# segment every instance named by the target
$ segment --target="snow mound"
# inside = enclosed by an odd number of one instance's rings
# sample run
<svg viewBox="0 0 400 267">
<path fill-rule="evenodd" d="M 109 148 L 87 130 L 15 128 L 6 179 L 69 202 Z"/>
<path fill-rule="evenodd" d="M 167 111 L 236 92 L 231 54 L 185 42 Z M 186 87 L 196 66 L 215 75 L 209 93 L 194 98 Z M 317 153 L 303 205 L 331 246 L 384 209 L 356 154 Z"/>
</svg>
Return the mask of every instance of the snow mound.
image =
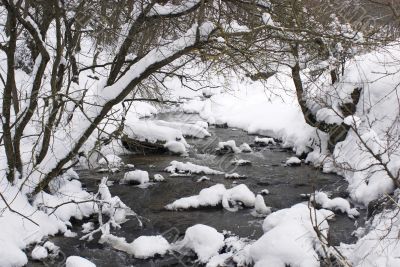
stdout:
<svg viewBox="0 0 400 267">
<path fill-rule="evenodd" d="M 230 141 L 223 142 L 219 142 L 217 147 L 216 150 L 217 152 L 224 153 L 240 153 L 241 151 L 237 146 L 235 141 L 233 140 L 228 140 Z"/>
<path fill-rule="evenodd" d="M 77 256 L 69 256 L 66 261 L 66 267 L 96 267 L 96 265 L 88 260 L 84 258 Z"/>
<path fill-rule="evenodd" d="M 169 141 L 165 143 L 164 147 L 168 149 L 171 152 L 177 154 L 183 155 L 187 155 L 187 152 L 185 144 L 182 143 L 177 141 Z"/>
<path fill-rule="evenodd" d="M 275 145 L 276 143 L 274 139 L 272 138 L 265 138 L 255 137 L 255 141 L 253 141 L 257 144 L 266 145 L 272 144 L 270 145 Z"/>
<path fill-rule="evenodd" d="M 113 154 L 107 154 L 105 157 L 101 158 L 98 162 L 99 165 L 103 167 L 114 168 L 120 168 L 124 164 L 121 158 Z"/>
<path fill-rule="evenodd" d="M 157 182 L 161 182 L 165 181 L 165 178 L 160 174 L 154 174 L 153 180 Z"/>
<path fill-rule="evenodd" d="M 130 171 L 125 173 L 124 177 L 121 181 L 121 183 L 131 183 L 140 184 L 144 184 L 149 182 L 149 175 L 147 171 L 137 170 L 133 170 L 135 171 Z"/>
<path fill-rule="evenodd" d="M 198 165 L 188 162 L 185 163 L 176 161 L 172 161 L 168 167 L 164 170 L 170 173 L 193 173 L 198 174 L 219 175 L 224 173 L 205 166 L 202 166 Z"/>
<path fill-rule="evenodd" d="M 310 212 L 310 208 L 304 204 L 298 204 L 289 208 L 280 210 L 267 216 L 263 224 L 264 235 L 250 247 L 250 255 L 256 266 L 266 266 L 283 267 L 287 266 L 312 267 L 319 267 L 320 264 L 317 251 L 320 251 L 320 241 L 312 226 L 317 224 L 322 234 L 327 237 L 329 226 L 326 220 L 334 215 L 331 211 L 325 210 L 315 210 Z"/>
<path fill-rule="evenodd" d="M 168 252 L 170 248 L 170 244 L 169 243 L 165 238 L 160 235 L 156 236 L 141 236 L 134 240 L 131 245 L 134 252 L 134 257 L 144 259 L 148 258 L 153 257 L 158 254 L 159 255 L 164 255 Z"/>
<path fill-rule="evenodd" d="M 224 208 L 230 211 L 237 211 L 239 207 L 239 205 L 242 205 L 246 207 L 254 207 L 255 203 L 255 196 L 246 185 L 242 184 L 241 184 L 227 190 L 223 196 L 222 200 L 222 204 Z"/>
<path fill-rule="evenodd" d="M 167 205 L 166 209 L 170 210 L 174 210 L 194 208 L 211 206 L 211 207 L 219 205 L 226 190 L 225 186 L 222 184 L 218 184 L 201 190 L 199 194 L 195 196 L 186 197 L 176 200 L 172 203 Z"/>
<path fill-rule="evenodd" d="M 252 149 L 249 144 L 245 143 L 244 142 L 241 146 L 240 144 L 239 150 L 240 148 L 241 152 L 246 153 L 251 153 L 252 151 Z"/>
<path fill-rule="evenodd" d="M 185 153 L 187 147 L 189 147 L 181 131 L 180 130 L 169 127 L 158 125 L 153 121 L 148 121 L 138 120 L 131 123 L 127 123 L 124 129 L 124 134 L 129 138 L 140 141 L 144 142 L 155 143 L 160 142 L 165 143 L 166 149 L 172 149 L 174 153 L 181 153 L 181 152 L 185 146 Z M 182 145 L 176 145 L 177 142 Z"/>
<path fill-rule="evenodd" d="M 285 164 L 288 166 L 297 166 L 301 165 L 301 161 L 302 162 L 299 158 L 295 157 L 290 157 L 286 162 Z"/>
<path fill-rule="evenodd" d="M 224 235 L 220 233 L 215 229 L 209 226 L 198 224 L 188 228 L 185 233 L 183 240 L 176 242 L 173 246 L 174 250 L 181 251 L 190 250 L 197 254 L 198 259 L 201 263 L 205 263 L 214 256 L 218 255 L 220 250 L 224 247 Z"/>
<path fill-rule="evenodd" d="M 32 259 L 37 260 L 42 260 L 48 257 L 48 252 L 46 248 L 42 246 L 38 245 L 36 245 L 31 254 L 32 258 Z"/>
<path fill-rule="evenodd" d="M 320 192 L 315 192 L 313 199 L 317 204 L 321 205 L 322 208 L 331 210 L 335 211 L 338 210 L 342 212 L 343 213 L 347 213 L 350 218 L 353 218 L 359 215 L 359 212 L 354 208 L 352 209 L 350 205 L 349 201 L 343 198 L 337 197 L 333 199 L 330 199 L 326 193 L 319 191 Z"/>
<path fill-rule="evenodd" d="M 262 216 L 269 215 L 271 212 L 271 208 L 266 206 L 264 199 L 261 194 L 260 196 L 260 194 L 256 196 L 255 205 L 255 210 L 256 215 L 260 215 Z"/>
<path fill-rule="evenodd" d="M 247 207 L 254 207 L 255 203 L 255 195 L 250 191 L 246 185 L 242 184 L 234 187 L 230 189 L 226 189 L 223 184 L 217 184 L 215 185 L 201 190 L 199 194 L 194 196 L 186 197 L 176 200 L 172 203 L 167 205 L 165 208 L 168 210 L 177 210 L 193 208 L 206 207 L 213 207 L 217 206 L 221 204 L 226 209 L 230 211 L 237 211 L 240 205 Z"/>
<path fill-rule="evenodd" d="M 141 236 L 135 239 L 132 243 L 128 243 L 123 237 L 117 237 L 111 234 L 103 234 L 99 242 L 102 243 L 106 243 L 110 245 L 114 248 L 118 250 L 122 251 L 134 256 L 135 258 L 144 259 L 150 258 L 159 255 L 163 256 L 169 251 L 171 247 L 169 243 L 165 238 L 160 235 L 154 236 Z"/>
</svg>

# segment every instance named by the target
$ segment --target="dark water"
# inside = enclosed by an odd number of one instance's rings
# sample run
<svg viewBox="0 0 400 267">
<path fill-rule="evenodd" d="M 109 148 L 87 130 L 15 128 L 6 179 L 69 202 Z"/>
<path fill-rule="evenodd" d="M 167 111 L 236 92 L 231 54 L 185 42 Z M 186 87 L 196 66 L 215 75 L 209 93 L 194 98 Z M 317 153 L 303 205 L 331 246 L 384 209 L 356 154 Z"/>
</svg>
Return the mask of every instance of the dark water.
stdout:
<svg viewBox="0 0 400 267">
<path fill-rule="evenodd" d="M 112 232 L 118 236 L 124 236 L 129 242 L 141 235 L 149 235 L 162 234 L 171 242 L 182 236 L 187 228 L 195 224 L 200 223 L 214 227 L 220 231 L 227 230 L 241 237 L 256 239 L 262 235 L 261 226 L 263 219 L 252 217 L 250 209 L 243 209 L 236 212 L 230 212 L 220 208 L 205 209 L 185 211 L 166 211 L 163 207 L 179 198 L 197 194 L 202 189 L 221 182 L 228 188 L 233 186 L 233 181 L 225 179 L 223 175 L 209 175 L 210 181 L 197 183 L 196 180 L 203 175 L 195 175 L 188 177 L 171 177 L 163 171 L 172 160 L 187 161 L 227 172 L 233 171 L 248 177 L 244 180 L 238 180 L 237 183 L 245 183 L 255 194 L 263 189 L 268 189 L 270 194 L 264 197 L 266 204 L 276 210 L 289 207 L 304 200 L 299 194 L 311 193 L 317 189 L 332 192 L 333 196 L 345 196 L 347 184 L 341 177 L 331 174 L 325 174 L 309 166 L 287 167 L 283 165 L 287 158 L 294 155 L 289 151 L 282 149 L 279 145 L 264 147 L 254 147 L 254 152 L 231 155 L 216 156 L 214 152 L 219 141 L 235 140 L 238 146 L 244 142 L 253 145 L 255 136 L 249 135 L 243 131 L 229 128 L 218 128 L 212 127 L 208 129 L 213 136 L 205 140 L 195 139 L 186 139 L 192 146 L 189 156 L 185 158 L 171 155 L 129 155 L 123 156 L 124 162 L 134 164 L 136 168 L 148 171 L 151 178 L 155 173 L 160 173 L 166 178 L 166 182 L 156 183 L 145 189 L 129 185 L 120 185 L 117 181 L 122 177 L 123 173 L 109 175 L 109 179 L 117 182 L 110 188 L 111 194 L 119 196 L 126 205 L 143 217 L 143 227 L 139 226 L 137 220 L 132 219 L 122 225 L 122 229 Z M 73 231 L 79 233 L 77 238 L 54 237 L 50 240 L 60 247 L 63 253 L 59 260 L 47 266 L 56 266 L 63 261 L 62 257 L 77 255 L 87 258 L 99 266 L 182 266 L 175 257 L 167 256 L 163 259 L 143 260 L 137 260 L 128 255 L 97 243 L 96 240 L 89 242 L 78 240 L 81 235 L 80 221 L 75 223 Z M 345 215 L 338 214 L 334 220 L 330 222 L 330 239 L 333 244 L 354 241 L 351 232 L 355 229 L 354 222 Z M 100 174 L 88 171 L 81 171 L 79 175 L 89 191 L 96 191 L 98 183 L 105 174 Z M 194 116 L 171 114 L 165 114 L 158 117 L 165 120 L 188 121 L 194 121 L 200 119 Z M 229 162 L 235 158 L 250 160 L 253 165 L 235 167 Z M 31 262 L 28 266 L 43 266 L 42 263 Z M 85 221 L 96 219 L 92 218 Z"/>
</svg>

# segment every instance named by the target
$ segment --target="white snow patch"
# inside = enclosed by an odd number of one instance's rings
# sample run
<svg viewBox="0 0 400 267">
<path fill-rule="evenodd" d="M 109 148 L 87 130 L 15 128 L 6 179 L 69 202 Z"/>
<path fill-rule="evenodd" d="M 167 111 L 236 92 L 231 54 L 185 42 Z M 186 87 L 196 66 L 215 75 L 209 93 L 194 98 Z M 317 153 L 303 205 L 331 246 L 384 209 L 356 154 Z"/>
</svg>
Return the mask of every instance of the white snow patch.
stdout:
<svg viewBox="0 0 400 267">
<path fill-rule="evenodd" d="M 351 208 L 349 201 L 343 198 L 338 197 L 331 199 L 329 198 L 327 194 L 321 191 L 316 191 L 313 197 L 313 200 L 318 204 L 322 206 L 322 208 L 331 210 L 335 211 L 339 210 L 343 213 L 347 213 L 350 218 L 353 218 L 359 215 L 359 213 L 356 208 Z"/>
<path fill-rule="evenodd" d="M 171 173 L 192 173 L 199 174 L 218 175 L 223 174 L 223 172 L 211 169 L 211 168 L 204 166 L 197 165 L 192 163 L 188 162 L 185 163 L 176 161 L 172 161 L 169 166 L 164 170 Z"/>
<path fill-rule="evenodd" d="M 69 256 L 66 261 L 66 267 L 96 267 L 96 265 L 88 260 L 84 258 L 77 256 Z"/>
<path fill-rule="evenodd" d="M 333 215 L 332 211 L 324 210 L 315 210 L 316 217 L 314 211 L 310 211 L 309 207 L 304 204 L 298 204 L 289 208 L 280 210 L 267 216 L 263 224 L 264 235 L 250 247 L 250 255 L 257 267 L 265 266 L 284 267 L 288 265 L 303 267 L 319 267 L 320 263 L 318 259 L 318 251 L 320 251 L 320 242 L 313 228 L 315 221 L 323 235 L 327 237 L 329 226 L 326 219 Z"/>
<path fill-rule="evenodd" d="M 191 250 L 191 251 L 195 252 L 198 257 L 198 259 L 201 263 L 205 263 L 214 256 L 218 255 L 220 250 L 224 247 L 224 235 L 220 233 L 215 229 L 209 226 L 198 224 L 188 228 L 185 233 L 184 239 L 173 244 L 173 249 L 179 251 Z"/>
<path fill-rule="evenodd" d="M 137 170 L 133 170 L 135 171 L 130 171 L 125 173 L 124 177 L 121 181 L 121 183 L 132 183 L 132 182 L 140 184 L 144 184 L 149 182 L 149 175 L 147 171 Z"/>
</svg>

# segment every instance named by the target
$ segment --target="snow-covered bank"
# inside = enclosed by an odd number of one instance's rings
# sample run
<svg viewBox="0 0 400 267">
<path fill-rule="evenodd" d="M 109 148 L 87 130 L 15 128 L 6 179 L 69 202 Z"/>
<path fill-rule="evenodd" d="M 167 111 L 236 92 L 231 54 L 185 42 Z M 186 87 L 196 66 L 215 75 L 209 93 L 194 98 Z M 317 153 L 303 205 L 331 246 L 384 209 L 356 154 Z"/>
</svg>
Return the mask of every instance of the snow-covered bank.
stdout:
<svg viewBox="0 0 400 267">
<path fill-rule="evenodd" d="M 116 197 L 111 197 L 105 181 L 100 184 L 97 198 L 93 193 L 89 193 L 83 189 L 81 183 L 77 180 L 76 174 L 72 178 L 68 173 L 55 180 L 52 184 L 52 189 L 55 192 L 51 194 L 43 192 L 38 195 L 32 205 L 26 196 L 20 191 L 18 187 L 7 184 L 4 181 L 0 184 L 1 188 L 8 188 L 1 193 L 4 198 L 11 206 L 12 210 L 6 208 L 4 202 L 0 202 L 0 208 L 2 212 L 0 219 L 0 246 L 5 249 L 0 249 L 0 266 L 4 267 L 13 266 L 22 266 L 28 263 L 28 259 L 25 253 L 25 248 L 30 245 L 41 242 L 45 237 L 60 234 L 71 237 L 77 235 L 69 230 L 71 225 L 70 220 L 74 218 L 79 220 L 98 213 L 99 209 L 97 203 L 102 203 L 102 213 L 112 217 L 114 227 L 126 221 L 128 215 L 134 214 Z M 45 258 L 54 252 L 57 256 L 49 241 L 43 247 L 39 246 L 32 252 L 32 256 L 41 259 Z M 71 264 L 66 266 L 72 266 L 75 261 L 71 259 Z"/>
</svg>

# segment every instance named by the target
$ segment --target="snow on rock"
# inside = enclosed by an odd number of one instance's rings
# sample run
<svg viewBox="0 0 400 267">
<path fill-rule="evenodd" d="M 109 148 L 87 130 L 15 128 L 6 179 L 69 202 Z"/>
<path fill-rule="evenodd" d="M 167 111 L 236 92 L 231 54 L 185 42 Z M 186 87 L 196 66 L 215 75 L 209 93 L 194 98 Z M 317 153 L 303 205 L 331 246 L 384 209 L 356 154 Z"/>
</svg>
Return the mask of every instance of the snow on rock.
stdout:
<svg viewBox="0 0 400 267">
<path fill-rule="evenodd" d="M 272 144 L 270 145 L 275 145 L 276 143 L 274 139 L 273 138 L 269 138 L 265 137 L 266 138 L 261 138 L 257 136 L 256 138 L 255 136 L 255 141 L 253 141 L 257 144 L 266 145 Z"/>
<path fill-rule="evenodd" d="M 225 154 L 226 153 L 239 153 L 242 151 L 236 146 L 236 142 L 233 140 L 228 140 L 230 141 L 223 142 L 219 142 L 217 147 L 216 150 L 219 153 Z"/>
<path fill-rule="evenodd" d="M 169 251 L 171 247 L 169 243 L 165 238 L 160 235 L 154 236 L 141 236 L 137 238 L 132 242 L 128 243 L 125 238 L 121 237 L 117 237 L 111 234 L 103 234 L 101 237 L 99 242 L 103 244 L 106 243 L 110 245 L 114 248 L 132 255 L 136 258 L 145 259 L 153 257 L 157 255 L 163 256 Z"/>
<path fill-rule="evenodd" d="M 287 266 L 312 267 L 320 267 L 318 251 L 321 251 L 320 242 L 313 228 L 314 224 L 317 224 L 322 234 L 327 237 L 329 226 L 326 220 L 334 215 L 331 211 L 325 210 L 315 210 L 310 212 L 310 208 L 305 204 L 298 204 L 289 208 L 280 210 L 273 213 L 266 217 L 263 224 L 264 235 L 250 247 L 250 255 L 256 266 L 260 267 L 265 266 L 283 267 Z"/>
<path fill-rule="evenodd" d="M 295 157 L 291 157 L 288 159 L 287 160 L 285 164 L 288 166 L 297 166 L 301 165 L 301 161 L 302 162 L 299 158 Z"/>
<path fill-rule="evenodd" d="M 264 195 L 268 195 L 270 193 L 268 189 L 264 189 L 260 191 L 259 194 Z"/>
<path fill-rule="evenodd" d="M 77 256 L 69 256 L 66 261 L 66 267 L 96 267 L 96 265 L 88 260 L 84 258 Z"/>
<path fill-rule="evenodd" d="M 271 213 L 271 208 L 266 206 L 264 199 L 261 194 L 256 196 L 255 205 L 255 213 L 263 216 L 267 215 Z"/>
<path fill-rule="evenodd" d="M 32 259 L 37 260 L 42 260 L 48 257 L 48 252 L 46 248 L 42 246 L 38 245 L 36 245 L 31 254 Z"/>
<path fill-rule="evenodd" d="M 188 228 L 185 233 L 184 239 L 173 244 L 173 249 L 179 251 L 185 251 L 190 250 L 197 254 L 198 259 L 201 263 L 205 263 L 214 256 L 218 255 L 220 250 L 224 247 L 224 235 L 212 227 L 200 224 L 198 224 Z"/>
<path fill-rule="evenodd" d="M 158 125 L 153 121 L 147 120 L 139 120 L 127 123 L 124 129 L 124 133 L 127 137 L 135 140 L 144 141 L 152 143 L 160 142 L 164 142 L 166 143 L 172 141 L 179 142 L 186 147 L 189 146 L 183 136 L 182 132 L 176 129 L 169 127 Z"/>
<path fill-rule="evenodd" d="M 47 249 L 47 250 L 50 254 L 51 257 L 55 257 L 58 256 L 59 252 L 60 252 L 60 248 L 54 244 L 54 243 L 50 241 L 46 241 L 43 245 L 43 247 Z"/>
<path fill-rule="evenodd" d="M 185 163 L 176 161 L 173 161 L 169 164 L 171 165 L 164 169 L 166 171 L 170 173 L 192 173 L 199 174 L 218 175 L 223 174 L 223 172 L 211 169 L 211 168 L 204 166 L 197 165 L 192 163 L 188 162 Z"/>
<path fill-rule="evenodd" d="M 122 180 L 121 179 L 121 183 L 129 183 L 140 184 L 144 184 L 149 182 L 149 175 L 147 171 L 137 170 L 132 171 L 126 172 Z"/>
<path fill-rule="evenodd" d="M 245 143 L 243 143 L 239 148 L 241 152 L 246 153 L 251 153 L 252 151 L 252 149 L 249 144 Z"/>
<path fill-rule="evenodd" d="M 226 209 L 230 211 L 237 211 L 240 204 L 246 207 L 254 207 L 255 203 L 255 195 L 250 191 L 246 185 L 242 184 L 236 186 L 230 189 L 226 189 L 223 184 L 217 184 L 215 185 L 201 190 L 198 195 L 187 197 L 181 198 L 166 206 L 165 208 L 169 210 L 176 210 L 193 208 L 206 207 L 213 207 L 217 206 L 221 204 Z"/>
<path fill-rule="evenodd" d="M 84 223 L 82 226 L 82 233 L 88 233 L 92 231 L 93 229 L 94 231 L 94 223 L 92 222 L 86 222 L 88 223 Z"/>
<path fill-rule="evenodd" d="M 187 154 L 186 146 L 182 143 L 177 141 L 169 141 L 165 143 L 164 147 L 168 149 L 171 152 L 176 154 L 185 155 Z"/>
<path fill-rule="evenodd" d="M 194 208 L 211 206 L 212 207 L 219 205 L 221 203 L 223 195 L 226 191 L 225 185 L 221 184 L 217 184 L 215 185 L 201 190 L 198 195 L 187 197 L 181 198 L 166 206 L 166 209 L 170 210 L 174 210 Z"/>
<path fill-rule="evenodd" d="M 173 128 L 171 129 L 176 129 L 182 132 L 183 136 L 193 137 L 198 138 L 203 138 L 211 136 L 211 135 L 204 127 L 204 125 L 201 126 L 196 124 L 192 124 L 179 122 L 170 122 L 159 120 L 153 122 L 157 125 Z"/>
<path fill-rule="evenodd" d="M 253 207 L 255 204 L 255 196 L 246 185 L 242 184 L 241 184 L 227 190 L 226 191 L 222 198 L 222 204 L 224 208 L 230 211 L 237 211 L 239 207 L 239 205 L 242 205 L 246 207 Z"/>
<path fill-rule="evenodd" d="M 200 177 L 198 180 L 197 178 L 197 182 L 198 182 L 210 181 L 210 178 L 206 176 L 204 176 Z"/>
<path fill-rule="evenodd" d="M 347 213 L 349 217 L 353 218 L 359 215 L 359 213 L 356 208 L 351 208 L 349 201 L 345 199 L 340 197 L 335 197 L 337 198 L 330 199 L 327 194 L 321 191 L 316 191 L 313 197 L 313 200 L 323 208 L 335 211 L 339 210 L 343 213 Z"/>
<path fill-rule="evenodd" d="M 106 157 L 101 158 L 98 162 L 99 165 L 103 167 L 114 168 L 120 168 L 124 164 L 121 158 L 113 154 L 108 154 L 104 156 Z"/>
<path fill-rule="evenodd" d="M 170 244 L 169 243 L 165 238 L 160 235 L 156 236 L 141 236 L 137 238 L 131 243 L 132 249 L 136 258 L 146 259 L 147 258 L 153 257 L 158 254 L 159 255 L 164 255 L 168 252 L 170 248 Z"/>
<path fill-rule="evenodd" d="M 157 182 L 161 182 L 165 181 L 165 178 L 160 174 L 155 174 L 154 173 L 153 180 Z"/>
<path fill-rule="evenodd" d="M 228 179 L 244 179 L 247 177 L 244 175 L 240 175 L 237 173 L 227 173 L 226 175 L 225 173 L 225 178 Z"/>
</svg>

